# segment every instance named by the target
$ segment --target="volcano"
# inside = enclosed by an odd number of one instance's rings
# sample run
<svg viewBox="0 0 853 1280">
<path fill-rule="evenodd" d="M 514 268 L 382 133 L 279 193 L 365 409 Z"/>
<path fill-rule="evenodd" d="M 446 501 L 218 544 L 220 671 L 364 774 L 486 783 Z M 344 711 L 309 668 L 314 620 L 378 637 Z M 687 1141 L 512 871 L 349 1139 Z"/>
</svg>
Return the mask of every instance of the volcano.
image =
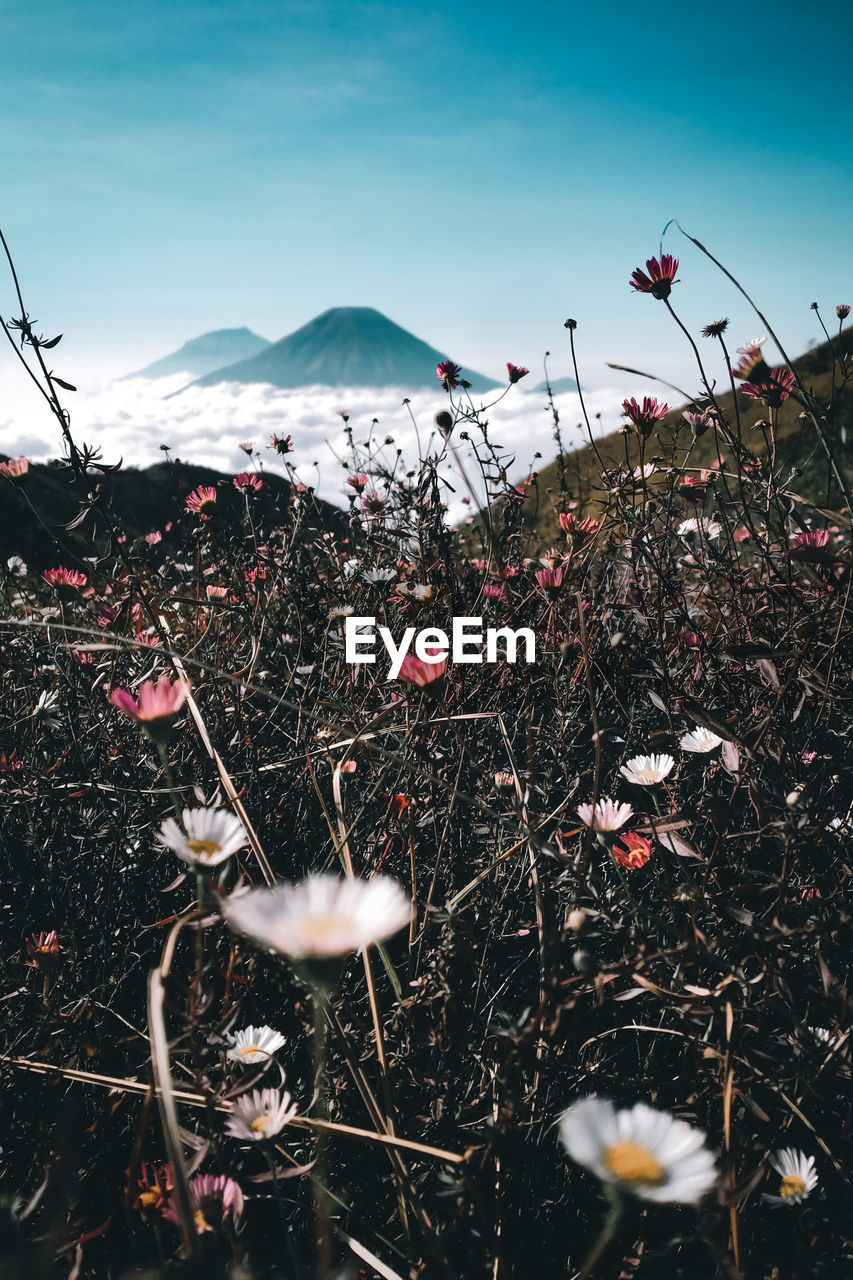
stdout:
<svg viewBox="0 0 853 1280">
<path fill-rule="evenodd" d="M 261 337 L 245 327 L 234 329 L 226 329 L 209 332 L 187 342 L 177 351 L 158 360 L 144 368 L 124 376 L 157 379 L 182 373 L 199 377 L 223 366 L 248 359 L 271 345 L 267 339 Z"/>
<path fill-rule="evenodd" d="M 252 356 L 205 373 L 190 385 L 207 386 L 225 382 L 249 384 L 264 383 L 287 389 L 316 385 L 332 387 L 398 387 L 409 389 L 439 386 L 435 373 L 437 364 L 449 358 L 448 353 L 430 346 L 371 307 L 339 307 L 328 310 L 299 329 Z M 462 376 L 476 393 L 498 388 L 500 384 L 463 366 Z"/>
</svg>

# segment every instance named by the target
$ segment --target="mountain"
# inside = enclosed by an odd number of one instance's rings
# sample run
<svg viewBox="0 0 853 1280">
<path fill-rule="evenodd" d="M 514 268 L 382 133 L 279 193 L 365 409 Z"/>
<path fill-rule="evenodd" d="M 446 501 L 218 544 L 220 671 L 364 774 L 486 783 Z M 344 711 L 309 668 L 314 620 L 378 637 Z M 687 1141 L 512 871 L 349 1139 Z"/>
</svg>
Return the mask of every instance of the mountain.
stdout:
<svg viewBox="0 0 853 1280">
<path fill-rule="evenodd" d="M 199 377 L 222 366 L 245 360 L 270 346 L 270 342 L 243 326 L 237 329 L 226 329 L 209 332 L 187 342 L 177 351 L 156 361 L 145 368 L 124 376 L 157 379 L 184 373 Z"/>
<path fill-rule="evenodd" d="M 267 383 L 280 388 L 294 388 L 312 385 L 420 388 L 425 387 L 438 388 L 435 372 L 438 363 L 449 358 L 448 353 L 433 348 L 371 307 L 340 307 L 328 310 L 299 329 L 255 355 L 223 366 L 198 378 L 194 385 L 208 386 L 223 382 Z M 476 393 L 496 389 L 501 384 L 463 367 L 463 375 Z"/>
<path fill-rule="evenodd" d="M 562 377 L 551 380 L 550 385 L 552 394 L 556 395 L 568 392 L 577 392 L 578 388 L 576 381 L 570 377 Z M 548 386 L 547 382 L 543 381 L 530 389 L 534 392 L 547 394 Z"/>
</svg>

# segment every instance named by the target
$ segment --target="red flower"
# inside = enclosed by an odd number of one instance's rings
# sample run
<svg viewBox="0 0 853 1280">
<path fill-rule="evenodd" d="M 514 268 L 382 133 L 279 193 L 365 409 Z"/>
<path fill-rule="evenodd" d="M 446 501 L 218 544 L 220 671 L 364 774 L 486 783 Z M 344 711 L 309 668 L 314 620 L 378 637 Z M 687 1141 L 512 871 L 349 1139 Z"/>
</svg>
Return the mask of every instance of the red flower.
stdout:
<svg viewBox="0 0 853 1280">
<path fill-rule="evenodd" d="M 633 398 L 623 401 L 622 408 L 623 413 L 629 420 L 636 431 L 645 438 L 650 434 L 657 422 L 663 419 L 669 411 L 669 405 L 660 403 L 654 397 L 644 397 L 641 405 Z"/>
<path fill-rule="evenodd" d="M 524 367 L 515 366 L 514 364 L 507 362 L 508 377 L 510 384 L 516 384 L 522 377 L 529 375 L 529 370 Z"/>
<path fill-rule="evenodd" d="M 273 434 L 269 447 L 273 449 L 279 454 L 283 456 L 288 454 L 293 451 L 292 438 L 290 435 L 283 437 Z"/>
<path fill-rule="evenodd" d="M 81 588 L 87 584 L 87 576 L 81 572 L 64 568 L 57 568 L 43 571 L 42 578 L 55 588 L 68 587 L 66 588 Z"/>
<path fill-rule="evenodd" d="M 545 591 L 556 592 L 561 589 L 563 580 L 563 570 L 561 566 L 555 569 L 543 569 L 536 571 L 535 577 L 540 587 Z"/>
<path fill-rule="evenodd" d="M 347 484 L 359 493 L 365 489 L 369 482 L 369 478 L 365 473 L 360 473 L 347 478 Z"/>
<path fill-rule="evenodd" d="M 824 530 L 805 531 L 795 535 L 798 546 L 816 548 L 824 547 L 828 541 L 828 531 Z"/>
<path fill-rule="evenodd" d="M 185 508 L 187 512 L 197 514 L 201 520 L 208 521 L 211 517 L 211 508 L 215 505 L 217 498 L 216 489 L 212 486 L 200 485 L 188 495 L 185 501 Z"/>
<path fill-rule="evenodd" d="M 252 473 L 248 473 L 244 472 L 237 475 L 233 480 L 234 487 L 245 494 L 252 492 L 257 493 L 263 486 L 263 482 L 259 477 Z"/>
<path fill-rule="evenodd" d="M 461 373 L 461 368 L 452 361 L 446 360 L 437 364 L 436 371 L 436 377 L 442 384 L 446 390 L 455 389 L 459 384 Z"/>
<path fill-rule="evenodd" d="M 678 268 L 678 260 L 667 254 L 662 254 L 660 262 L 653 257 L 645 262 L 648 275 L 639 268 L 635 269 L 630 280 L 630 286 L 639 292 L 648 293 L 660 300 L 666 299 L 671 291 L 672 284 L 678 282 L 674 279 Z"/>
<path fill-rule="evenodd" d="M 427 662 L 413 655 L 407 655 L 402 662 L 398 678 L 404 682 L 422 688 L 431 685 L 442 678 L 445 674 L 447 662 L 446 656 L 435 662 Z M 436 648 L 426 650 L 432 655 L 438 656 L 442 651 Z"/>
<path fill-rule="evenodd" d="M 633 870 L 642 868 L 650 859 L 652 846 L 651 841 L 633 832 L 625 832 L 620 837 L 621 844 L 617 841 L 613 846 L 613 857 L 624 868 Z"/>
</svg>

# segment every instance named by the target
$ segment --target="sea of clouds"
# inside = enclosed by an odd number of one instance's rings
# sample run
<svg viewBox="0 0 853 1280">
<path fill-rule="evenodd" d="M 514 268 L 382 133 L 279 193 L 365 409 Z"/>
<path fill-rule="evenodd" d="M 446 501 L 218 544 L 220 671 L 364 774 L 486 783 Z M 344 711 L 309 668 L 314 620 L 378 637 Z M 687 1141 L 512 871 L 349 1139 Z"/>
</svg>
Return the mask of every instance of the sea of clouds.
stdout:
<svg viewBox="0 0 853 1280">
<path fill-rule="evenodd" d="M 303 482 L 312 486 L 329 502 L 342 505 L 346 474 L 342 462 L 351 462 L 342 414 L 347 411 L 356 444 L 372 441 L 387 464 L 394 464 L 397 448 L 401 449 L 404 469 L 416 466 L 418 457 L 437 452 L 443 442 L 433 423 L 436 411 L 450 408 L 446 392 L 425 390 L 309 387 L 284 391 L 265 384 L 225 384 L 187 388 L 188 375 L 156 380 L 137 378 L 114 381 L 99 388 L 62 393 L 76 443 L 99 446 L 105 461 L 141 467 L 163 460 L 162 445 L 168 446 L 171 456 L 231 473 L 247 469 L 248 461 L 239 445 L 253 441 L 264 467 L 282 472 L 284 460 L 267 448 L 273 433 L 293 436 L 293 453 L 287 458 Z M 485 412 L 491 443 L 507 458 L 509 479 L 519 481 L 557 456 L 553 419 L 544 393 L 523 390 L 519 383 L 496 405 L 497 391 L 474 401 L 493 406 Z M 0 415 L 0 452 L 39 461 L 62 455 L 58 426 L 33 385 L 15 386 Z M 632 391 L 603 389 L 585 392 L 586 407 L 596 435 L 610 432 L 619 424 L 621 400 Z M 587 441 L 578 393 L 564 393 L 555 398 L 564 448 L 573 450 Z M 446 493 L 449 510 L 457 518 L 466 512 L 461 500 L 466 491 L 451 458 L 442 470 L 455 491 Z M 478 498 L 485 495 L 469 446 L 457 438 L 453 437 Z"/>
</svg>

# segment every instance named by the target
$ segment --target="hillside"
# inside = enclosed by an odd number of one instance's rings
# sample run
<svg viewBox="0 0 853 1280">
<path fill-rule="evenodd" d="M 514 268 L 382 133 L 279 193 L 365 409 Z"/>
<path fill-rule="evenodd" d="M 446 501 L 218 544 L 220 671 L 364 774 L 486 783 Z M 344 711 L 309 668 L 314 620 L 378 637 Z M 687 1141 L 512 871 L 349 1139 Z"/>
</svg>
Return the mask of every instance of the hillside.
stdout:
<svg viewBox="0 0 853 1280">
<path fill-rule="evenodd" d="M 540 550 L 562 539 L 557 516 L 564 499 L 578 502 L 577 515 L 599 511 L 604 495 L 601 482 L 602 464 L 608 469 L 639 463 L 638 436 L 616 431 L 577 451 L 564 454 L 537 473 L 527 488 L 521 514 L 526 536 Z M 838 508 L 845 504 L 834 483 L 827 493 L 827 464 L 811 422 L 802 420 L 803 406 L 795 392 L 778 410 L 776 466 L 789 478 L 792 468 L 803 471 L 790 479 L 790 490 L 820 505 Z M 646 442 L 646 462 L 657 458 L 662 469 L 674 465 L 683 466 L 691 441 L 691 429 L 682 421 L 682 412 L 692 406 L 682 403 L 673 408 Z M 853 380 L 845 385 L 836 364 L 835 410 L 827 428 L 849 483 L 853 477 L 851 413 L 853 406 Z M 792 361 L 805 388 L 828 406 L 833 395 L 833 363 L 831 347 L 826 342 Z M 755 425 L 768 418 L 768 409 L 738 392 L 742 444 L 760 459 L 767 459 L 770 435 Z M 731 449 L 711 431 L 696 440 L 687 463 L 691 471 L 711 467 L 720 454 L 732 464 Z M 726 420 L 737 423 L 732 392 L 717 394 L 717 402 Z M 672 404 L 677 395 L 649 379 L 648 394 Z M 853 328 L 842 332 L 840 351 L 848 357 L 853 353 Z M 650 480 L 650 488 L 663 481 L 661 474 Z"/>
<path fill-rule="evenodd" d="M 299 329 L 250 358 L 217 369 L 197 379 L 193 385 L 208 386 L 223 382 L 262 383 L 289 389 L 305 386 L 437 387 L 435 370 L 438 363 L 454 356 L 430 346 L 371 307 L 339 307 L 328 310 Z M 463 366 L 463 375 L 476 393 L 497 388 L 498 383 Z"/>
</svg>

